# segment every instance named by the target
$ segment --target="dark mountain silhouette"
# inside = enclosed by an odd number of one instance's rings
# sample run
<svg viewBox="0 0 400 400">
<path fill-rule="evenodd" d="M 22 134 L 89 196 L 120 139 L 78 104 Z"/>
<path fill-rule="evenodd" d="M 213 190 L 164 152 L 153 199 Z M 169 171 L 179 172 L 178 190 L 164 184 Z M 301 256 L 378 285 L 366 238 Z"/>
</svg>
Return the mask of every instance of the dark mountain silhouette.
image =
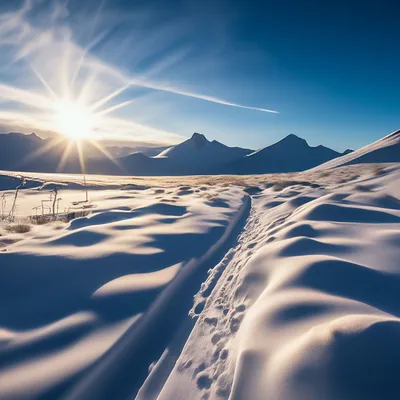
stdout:
<svg viewBox="0 0 400 400">
<path fill-rule="evenodd" d="M 55 139 L 42 139 L 34 133 L 28 135 L 13 132 L 8 134 L 0 134 L 0 169 L 19 171 L 50 172 L 59 172 L 80 173 L 81 169 L 79 159 L 79 151 L 76 143 L 70 142 L 60 136 Z M 122 157 L 130 155 L 136 152 L 140 149 L 145 154 L 151 156 L 156 155 L 168 147 L 148 147 L 108 146 L 104 147 L 105 153 L 88 141 L 82 141 L 81 145 L 84 155 L 87 170 L 94 173 L 104 173 L 108 174 L 115 173 L 120 174 L 122 171 L 117 165 L 108 158 L 107 154 L 116 160 Z M 63 156 L 69 145 L 68 158 Z"/>
<path fill-rule="evenodd" d="M 157 155 L 168 148 L 170 146 L 153 147 L 145 146 L 131 146 L 133 147 L 125 146 L 118 146 L 115 145 L 111 146 L 106 147 L 107 152 L 115 158 L 119 158 L 128 156 L 135 153 L 141 153 L 149 157 L 153 157 Z"/>
<path fill-rule="evenodd" d="M 42 139 L 34 133 L 27 135 L 20 133 L 0 134 L 0 169 L 19 171 L 50 172 L 59 172 L 80 173 L 81 170 L 79 158 L 79 152 L 77 144 L 61 137 L 55 139 Z M 89 142 L 82 142 L 81 146 L 84 152 L 87 163 L 92 159 L 96 160 L 94 164 L 102 164 L 105 171 L 105 164 L 113 164 L 98 148 Z M 68 157 L 64 156 L 68 147 Z"/>
<path fill-rule="evenodd" d="M 316 166 L 337 157 L 342 156 L 340 153 L 321 145 L 314 147 L 309 146 L 307 141 L 293 134 L 290 134 L 279 142 L 255 152 L 226 166 L 223 172 L 237 174 L 255 174 L 266 173 L 295 172 L 302 171 Z"/>
<path fill-rule="evenodd" d="M 342 154 L 342 155 L 346 155 L 351 153 L 355 150 L 350 149 L 346 149 Z"/>
<path fill-rule="evenodd" d="M 160 153 L 156 158 L 162 158 L 168 160 L 168 164 L 177 168 L 185 171 L 185 174 L 211 174 L 215 173 L 217 165 L 218 167 L 236 160 L 240 159 L 253 152 L 252 150 L 235 147 L 229 147 L 215 140 L 210 142 L 203 134 L 194 133 L 191 138 L 177 145 L 171 147 Z"/>
<path fill-rule="evenodd" d="M 249 149 L 227 146 L 215 140 L 210 141 L 203 135 L 195 132 L 190 139 L 171 147 L 150 150 L 151 155 L 160 150 L 159 154 L 151 156 L 138 152 L 111 160 L 95 146 L 89 142 L 81 142 L 81 146 L 85 155 L 85 168 L 87 173 L 102 174 L 159 176 L 176 175 L 219 174 L 256 174 L 278 172 L 293 172 L 308 169 L 337 157 L 342 154 L 323 146 L 310 147 L 305 140 L 291 134 L 277 143 L 255 152 Z M 0 169 L 19 171 L 81 173 L 77 143 L 70 143 L 61 137 L 55 145 L 54 140 L 42 139 L 35 134 L 26 135 L 20 133 L 0 134 Z M 107 153 L 116 154 L 119 150 L 124 154 L 129 153 L 129 148 L 119 148 L 108 149 Z M 65 156 L 65 151 L 69 144 L 69 150 L 68 157 Z"/>
</svg>

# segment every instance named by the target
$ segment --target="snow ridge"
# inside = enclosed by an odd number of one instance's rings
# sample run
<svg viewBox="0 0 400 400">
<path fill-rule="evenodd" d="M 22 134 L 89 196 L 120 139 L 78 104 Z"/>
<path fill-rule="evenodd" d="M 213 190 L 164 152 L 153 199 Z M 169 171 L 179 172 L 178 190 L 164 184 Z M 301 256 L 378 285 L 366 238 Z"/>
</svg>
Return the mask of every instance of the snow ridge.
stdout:
<svg viewBox="0 0 400 400">
<path fill-rule="evenodd" d="M 242 201 L 242 205 L 220 239 L 200 258 L 191 260 L 182 268 L 175 278 L 153 303 L 135 328 L 128 331 L 106 356 L 74 390 L 67 398 L 67 400 L 80 400 L 96 398 L 98 400 L 114 398 L 124 398 L 132 394 L 138 389 L 137 385 L 141 383 L 140 375 L 144 381 L 147 374 L 147 367 L 155 358 L 159 357 L 171 338 L 179 323 L 179 316 L 185 316 L 198 282 L 203 280 L 203 271 L 215 264 L 227 250 L 244 225 L 251 208 L 251 199 L 247 194 Z M 132 379 L 131 372 L 132 365 L 135 365 L 135 360 L 141 360 L 135 371 L 135 379 Z M 160 338 L 160 325 L 165 327 L 163 334 Z M 172 308 L 175 312 L 171 313 Z"/>
<path fill-rule="evenodd" d="M 198 320 L 175 366 L 157 400 L 210 399 L 251 400 L 331 400 L 344 399 L 361 400 L 396 399 L 400 391 L 400 384 L 392 376 L 400 370 L 400 360 L 397 343 L 400 330 L 400 311 L 399 304 L 400 282 L 398 275 L 400 213 L 399 168 L 388 167 L 329 188 L 310 188 L 294 183 L 277 192 L 268 188 L 253 196 L 252 213 L 236 247 L 226 255 L 224 271 L 215 285 L 215 279 L 220 272 L 217 266 L 198 295 L 193 313 L 198 315 Z"/>
</svg>

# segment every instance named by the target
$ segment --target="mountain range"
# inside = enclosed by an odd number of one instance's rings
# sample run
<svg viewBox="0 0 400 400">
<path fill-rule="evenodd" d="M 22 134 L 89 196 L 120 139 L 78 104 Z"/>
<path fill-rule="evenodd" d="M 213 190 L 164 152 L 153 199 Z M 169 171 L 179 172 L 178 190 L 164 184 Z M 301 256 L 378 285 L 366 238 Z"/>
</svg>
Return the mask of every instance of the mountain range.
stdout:
<svg viewBox="0 0 400 400">
<path fill-rule="evenodd" d="M 343 154 L 321 145 L 314 147 L 309 146 L 307 141 L 293 134 L 290 134 L 280 141 L 272 145 L 252 153 L 241 159 L 236 160 L 230 164 L 226 166 L 225 173 L 242 174 L 274 173 L 295 172 L 302 171 L 338 157 Z"/>
<path fill-rule="evenodd" d="M 194 133 L 191 138 L 179 144 L 169 147 L 149 148 L 143 147 L 140 153 L 133 148 L 113 146 L 104 148 L 104 153 L 89 141 L 81 142 L 84 154 L 86 172 L 91 173 L 102 174 L 158 176 L 177 175 L 225 174 L 254 174 L 304 171 L 353 151 L 347 150 L 343 154 L 321 145 L 312 147 L 303 139 L 291 134 L 275 144 L 256 151 L 244 148 L 227 146 L 215 140 L 209 141 L 203 134 Z M 57 144 L 49 139 L 42 139 L 34 133 L 27 135 L 19 133 L 0 134 L 0 169 L 5 170 L 24 171 L 81 173 L 78 146 L 61 138 Z M 68 156 L 64 156 L 66 148 L 69 144 L 69 151 Z M 110 154 L 114 160 L 109 159 Z"/>
</svg>

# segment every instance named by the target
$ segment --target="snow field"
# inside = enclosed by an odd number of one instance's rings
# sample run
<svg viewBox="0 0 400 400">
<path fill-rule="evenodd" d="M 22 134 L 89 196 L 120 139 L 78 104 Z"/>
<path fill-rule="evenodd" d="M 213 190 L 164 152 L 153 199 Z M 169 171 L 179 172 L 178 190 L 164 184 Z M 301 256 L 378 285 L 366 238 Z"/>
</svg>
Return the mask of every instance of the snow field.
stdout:
<svg viewBox="0 0 400 400">
<path fill-rule="evenodd" d="M 116 190 L 98 190 L 92 200 L 91 215 L 73 220 L 68 224 L 57 222 L 32 227 L 31 231 L 24 234 L 8 233 L 1 237 L 0 269 L 0 390 L 2 399 L 54 399 L 68 393 L 106 353 L 110 353 L 128 331 L 132 333 L 155 299 L 191 260 L 200 258 L 223 237 L 242 204 L 243 190 L 236 188 L 208 188 L 204 190 L 195 187 L 153 188 L 134 186 Z M 29 190 L 20 198 L 21 208 L 36 193 Z M 141 368 L 148 368 L 137 361 Z"/>
<path fill-rule="evenodd" d="M 396 376 L 400 368 L 397 346 L 399 329 L 400 190 L 400 169 L 387 167 L 379 176 L 361 175 L 356 183 L 343 183 L 335 189 L 288 187 L 277 193 L 268 188 L 253 196 L 253 210 L 237 246 L 226 255 L 224 271 L 211 293 L 205 284 L 196 299 L 199 315 L 195 326 L 174 369 L 164 385 L 158 399 L 254 399 L 299 400 L 325 399 L 329 400 L 398 399 L 400 388 Z"/>
</svg>

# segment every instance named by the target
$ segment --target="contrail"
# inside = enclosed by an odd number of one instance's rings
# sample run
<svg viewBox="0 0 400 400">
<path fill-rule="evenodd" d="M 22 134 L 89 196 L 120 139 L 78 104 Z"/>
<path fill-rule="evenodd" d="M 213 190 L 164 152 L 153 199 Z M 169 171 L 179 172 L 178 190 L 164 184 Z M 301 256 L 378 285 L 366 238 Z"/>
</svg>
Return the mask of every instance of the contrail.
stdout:
<svg viewBox="0 0 400 400">
<path fill-rule="evenodd" d="M 186 91 L 176 88 L 169 86 L 158 85 L 144 81 L 138 80 L 131 81 L 131 85 L 138 86 L 150 89 L 162 91 L 170 93 L 184 96 L 198 99 L 232 107 L 252 110 L 270 113 L 279 114 L 278 111 L 257 107 L 248 106 L 235 103 L 231 102 L 212 96 L 203 95 Z"/>
<path fill-rule="evenodd" d="M 97 58 L 93 58 L 87 62 L 91 67 L 110 74 L 123 82 L 123 86 L 106 98 L 101 100 L 102 105 L 110 99 L 123 92 L 132 86 L 140 87 L 169 93 L 188 97 L 202 100 L 227 106 L 251 110 L 275 114 L 279 114 L 279 111 L 258 107 L 253 107 L 231 102 L 217 97 L 204 95 L 184 90 L 168 85 L 152 82 L 144 78 L 133 78 L 124 74 L 113 66 L 105 63 L 101 60 Z"/>
</svg>

